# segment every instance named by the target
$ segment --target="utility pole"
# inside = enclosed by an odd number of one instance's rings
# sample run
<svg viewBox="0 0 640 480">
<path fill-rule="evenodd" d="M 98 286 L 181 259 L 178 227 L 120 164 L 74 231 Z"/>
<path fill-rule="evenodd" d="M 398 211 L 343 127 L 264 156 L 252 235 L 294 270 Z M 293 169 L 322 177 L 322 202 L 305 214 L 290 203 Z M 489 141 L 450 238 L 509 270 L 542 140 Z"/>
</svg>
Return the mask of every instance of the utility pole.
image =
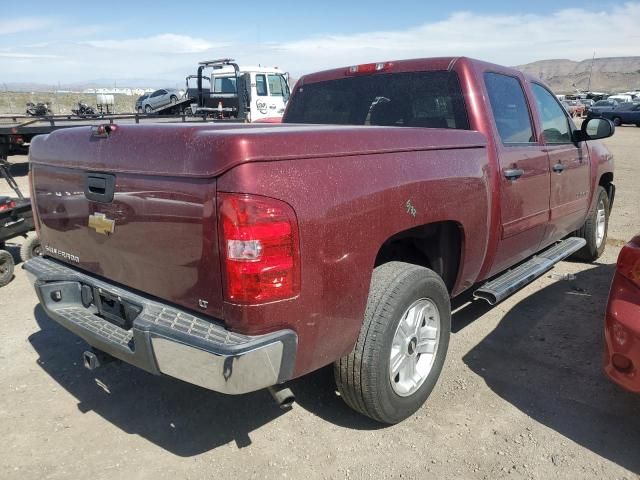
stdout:
<svg viewBox="0 0 640 480">
<path fill-rule="evenodd" d="M 590 92 L 591 79 L 592 75 L 593 65 L 595 58 L 595 51 L 594 51 L 590 68 L 589 77 L 588 81 L 587 92 Z"/>
</svg>

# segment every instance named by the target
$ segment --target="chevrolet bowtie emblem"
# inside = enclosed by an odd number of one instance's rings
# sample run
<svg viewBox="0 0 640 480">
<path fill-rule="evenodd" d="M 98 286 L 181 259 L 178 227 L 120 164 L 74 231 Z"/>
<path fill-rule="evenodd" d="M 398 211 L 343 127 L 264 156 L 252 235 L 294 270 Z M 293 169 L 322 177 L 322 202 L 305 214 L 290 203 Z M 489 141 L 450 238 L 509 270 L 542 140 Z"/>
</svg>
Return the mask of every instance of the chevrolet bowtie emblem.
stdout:
<svg viewBox="0 0 640 480">
<path fill-rule="evenodd" d="M 108 235 L 114 233 L 115 224 L 115 220 L 108 219 L 105 214 L 101 213 L 96 213 L 89 216 L 88 226 L 93 229 L 99 234 Z"/>
</svg>

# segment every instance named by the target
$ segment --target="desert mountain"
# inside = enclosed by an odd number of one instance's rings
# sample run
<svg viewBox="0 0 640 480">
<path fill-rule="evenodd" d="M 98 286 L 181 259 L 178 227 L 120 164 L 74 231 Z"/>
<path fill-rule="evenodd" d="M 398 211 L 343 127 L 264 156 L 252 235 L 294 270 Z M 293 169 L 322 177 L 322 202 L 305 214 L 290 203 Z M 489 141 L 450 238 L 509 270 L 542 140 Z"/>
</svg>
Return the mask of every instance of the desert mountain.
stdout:
<svg viewBox="0 0 640 480">
<path fill-rule="evenodd" d="M 589 59 L 578 62 L 566 59 L 560 59 L 544 60 L 518 66 L 516 68 L 535 77 L 540 78 L 550 85 L 558 93 L 571 93 L 575 91 L 574 86 L 582 90 L 590 89 L 591 91 L 610 92 L 620 92 L 640 89 L 640 56 L 620 57 L 596 58 L 593 62 L 593 69 L 589 88 L 589 77 L 592 61 Z"/>
</svg>

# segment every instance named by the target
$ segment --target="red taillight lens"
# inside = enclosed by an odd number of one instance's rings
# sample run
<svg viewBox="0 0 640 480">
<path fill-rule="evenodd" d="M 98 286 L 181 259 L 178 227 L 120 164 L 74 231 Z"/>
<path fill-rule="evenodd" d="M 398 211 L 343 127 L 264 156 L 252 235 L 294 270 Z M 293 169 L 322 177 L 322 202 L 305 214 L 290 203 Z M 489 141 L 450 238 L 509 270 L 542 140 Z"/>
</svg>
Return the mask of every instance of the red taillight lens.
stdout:
<svg viewBox="0 0 640 480">
<path fill-rule="evenodd" d="M 230 302 L 247 304 L 262 303 L 294 297 L 299 293 L 300 275 L 300 259 L 297 221 L 293 210 L 288 204 L 271 198 L 242 194 L 218 193 L 218 207 L 221 238 L 221 249 L 225 279 L 225 298 Z"/>
<path fill-rule="evenodd" d="M 617 271 L 640 287 L 640 246 L 634 240 L 625 245 L 620 252 L 617 263 Z"/>
<path fill-rule="evenodd" d="M 30 194 L 30 198 L 32 207 L 34 222 L 35 229 L 38 236 L 40 235 L 40 221 L 39 216 L 37 213 L 36 203 L 35 190 L 32 171 L 30 166 L 28 173 L 28 182 Z"/>
<path fill-rule="evenodd" d="M 0 211 L 4 211 L 9 210 L 15 208 L 15 201 L 10 200 L 5 203 L 0 205 Z"/>
</svg>

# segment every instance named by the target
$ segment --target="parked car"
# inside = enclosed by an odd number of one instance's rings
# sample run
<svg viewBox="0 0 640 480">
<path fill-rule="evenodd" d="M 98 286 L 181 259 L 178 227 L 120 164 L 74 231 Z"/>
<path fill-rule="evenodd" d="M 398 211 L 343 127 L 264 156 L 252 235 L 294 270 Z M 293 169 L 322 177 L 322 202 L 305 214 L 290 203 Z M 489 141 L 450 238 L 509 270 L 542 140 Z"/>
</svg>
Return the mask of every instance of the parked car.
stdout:
<svg viewBox="0 0 640 480">
<path fill-rule="evenodd" d="M 600 110 L 599 116 L 610 119 L 617 126 L 625 124 L 633 124 L 640 127 L 640 102 L 626 102 L 618 105 L 615 108 L 607 110 Z"/>
<path fill-rule="evenodd" d="M 145 113 L 150 113 L 154 110 L 163 106 L 177 103 L 183 96 L 185 92 L 175 89 L 161 89 L 155 91 L 142 101 L 142 108 Z"/>
<path fill-rule="evenodd" d="M 586 119 L 578 130 L 546 84 L 513 69 L 462 57 L 409 60 L 358 65 L 303 76 L 297 83 L 280 125 L 216 127 L 201 124 L 161 125 L 120 124 L 64 130 L 34 137 L 29 156 L 34 209 L 45 254 L 25 264 L 46 314 L 93 346 L 84 353 L 85 365 L 92 369 L 113 356 L 155 374 L 166 374 L 225 394 L 240 394 L 268 387 L 280 402 L 282 384 L 332 363 L 341 397 L 351 408 L 380 422 L 396 423 L 413 414 L 429 396 L 444 365 L 451 328 L 451 299 L 480 283 L 473 295 L 494 305 L 571 255 L 588 262 L 597 259 L 605 250 L 609 213 L 615 193 L 612 156 L 598 140 L 614 133 L 612 121 L 600 118 Z M 142 211 L 126 207 L 140 192 L 165 191 L 161 198 L 135 199 Z M 68 218 L 67 202 L 75 202 L 74 212 L 86 211 L 84 218 Z M 177 208 L 188 198 L 188 214 Z M 77 192 L 77 196 L 58 196 L 57 192 Z"/>
<path fill-rule="evenodd" d="M 584 114 L 585 110 L 585 106 L 581 102 L 577 100 L 566 100 L 562 102 L 565 107 L 565 110 L 569 113 L 571 117 L 580 117 Z"/>
<path fill-rule="evenodd" d="M 599 100 L 592 106 L 587 108 L 585 112 L 587 116 L 598 116 L 601 111 L 615 108 L 620 102 L 613 100 Z"/>
<path fill-rule="evenodd" d="M 605 345 L 604 370 L 609 378 L 626 389 L 640 394 L 640 235 L 634 238 L 622 248 L 619 255 L 607 305 L 605 325 Z"/>
</svg>

